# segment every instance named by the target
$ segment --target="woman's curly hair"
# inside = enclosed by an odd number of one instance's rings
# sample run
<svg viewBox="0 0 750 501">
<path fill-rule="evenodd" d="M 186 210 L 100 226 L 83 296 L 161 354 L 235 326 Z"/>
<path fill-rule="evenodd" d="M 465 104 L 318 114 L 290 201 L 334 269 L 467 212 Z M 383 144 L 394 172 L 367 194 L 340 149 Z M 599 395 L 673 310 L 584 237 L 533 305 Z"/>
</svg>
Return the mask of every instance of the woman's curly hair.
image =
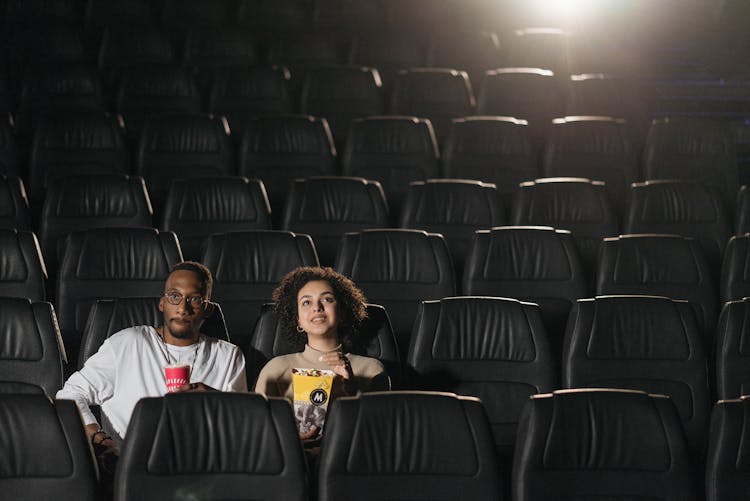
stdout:
<svg viewBox="0 0 750 501">
<path fill-rule="evenodd" d="M 293 348 L 301 350 L 308 339 L 306 334 L 297 331 L 298 323 L 298 310 L 297 299 L 299 291 L 310 281 L 325 281 L 331 285 L 337 304 L 337 312 L 339 317 L 338 334 L 339 339 L 345 351 L 358 351 L 359 345 L 358 333 L 362 323 L 367 316 L 367 312 L 365 307 L 366 299 L 363 293 L 350 279 L 328 267 L 299 267 L 284 276 L 273 293 L 274 309 L 279 318 L 281 329 Z"/>
</svg>

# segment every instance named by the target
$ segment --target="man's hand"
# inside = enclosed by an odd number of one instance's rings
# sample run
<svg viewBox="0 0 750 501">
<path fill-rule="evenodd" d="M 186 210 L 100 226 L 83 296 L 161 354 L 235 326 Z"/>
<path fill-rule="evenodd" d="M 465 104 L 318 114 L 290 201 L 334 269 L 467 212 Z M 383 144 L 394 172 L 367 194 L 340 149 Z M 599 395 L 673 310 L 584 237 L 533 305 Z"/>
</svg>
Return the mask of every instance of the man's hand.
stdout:
<svg viewBox="0 0 750 501">
<path fill-rule="evenodd" d="M 100 445 L 106 448 L 115 449 L 115 444 L 112 438 L 108 436 L 105 432 L 101 431 L 100 427 L 97 423 L 93 423 L 86 426 L 86 434 L 88 439 L 91 444 L 95 446 Z"/>
<path fill-rule="evenodd" d="M 316 425 L 312 425 L 308 432 L 304 433 L 299 433 L 300 439 L 302 442 L 314 439 L 317 436 L 318 432 L 318 428 Z"/>
<path fill-rule="evenodd" d="M 345 380 L 348 380 L 353 377 L 351 365 L 347 357 L 341 351 L 336 351 L 323 354 L 318 360 L 329 365 L 334 372 Z"/>
<path fill-rule="evenodd" d="M 196 383 L 192 383 L 183 385 L 178 387 L 174 389 L 173 393 L 178 393 L 205 392 L 212 392 L 219 391 L 201 382 Z"/>
</svg>

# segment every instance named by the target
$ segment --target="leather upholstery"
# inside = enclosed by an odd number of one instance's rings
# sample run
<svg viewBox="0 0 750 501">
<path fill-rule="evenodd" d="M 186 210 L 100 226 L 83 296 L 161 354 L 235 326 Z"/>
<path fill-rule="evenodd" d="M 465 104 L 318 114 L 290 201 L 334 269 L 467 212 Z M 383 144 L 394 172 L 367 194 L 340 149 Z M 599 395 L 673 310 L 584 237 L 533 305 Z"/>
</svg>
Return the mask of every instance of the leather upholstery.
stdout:
<svg viewBox="0 0 750 501">
<path fill-rule="evenodd" d="M 750 399 L 746 396 L 740 399 L 730 400 L 721 400 L 716 403 L 712 411 L 709 435 L 709 445 L 705 478 L 706 482 L 706 501 L 729 501 L 743 498 L 750 489 L 750 441 L 748 437 L 748 426 L 750 426 Z"/>
<path fill-rule="evenodd" d="M 750 299 L 745 298 L 727 302 L 721 312 L 716 332 L 715 345 L 715 359 L 713 365 L 715 369 L 716 392 L 719 399 L 731 399 L 750 394 L 750 354 L 750 323 Z"/>
<path fill-rule="evenodd" d="M 31 223 L 31 219 L 28 200 L 26 194 L 23 181 L 18 177 L 10 177 L 0 174 L 0 229 L 7 229 L 30 230 Z"/>
<path fill-rule="evenodd" d="M 720 281 L 720 293 L 721 301 L 724 302 L 742 298 L 750 295 L 750 270 L 748 259 L 750 256 L 750 235 L 743 235 L 730 238 L 727 244 L 723 258 Z"/>
<path fill-rule="evenodd" d="M 28 231 L 6 230 L 0 230 L 0 296 L 7 297 L 21 297 L 28 298 L 33 301 L 45 301 L 45 280 L 47 276 L 46 270 L 37 239 L 34 233 Z"/>
</svg>

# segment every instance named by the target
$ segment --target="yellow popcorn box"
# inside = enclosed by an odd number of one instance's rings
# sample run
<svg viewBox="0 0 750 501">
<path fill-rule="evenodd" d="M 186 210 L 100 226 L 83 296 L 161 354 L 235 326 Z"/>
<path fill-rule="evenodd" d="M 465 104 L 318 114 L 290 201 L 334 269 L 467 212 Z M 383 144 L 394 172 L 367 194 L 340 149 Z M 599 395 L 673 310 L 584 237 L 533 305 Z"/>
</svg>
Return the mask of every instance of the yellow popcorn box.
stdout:
<svg viewBox="0 0 750 501">
<path fill-rule="evenodd" d="M 328 370 L 301 368 L 292 368 L 292 379 L 294 394 L 294 410 L 299 432 L 308 433 L 314 425 L 319 433 L 323 428 L 335 372 Z"/>
</svg>

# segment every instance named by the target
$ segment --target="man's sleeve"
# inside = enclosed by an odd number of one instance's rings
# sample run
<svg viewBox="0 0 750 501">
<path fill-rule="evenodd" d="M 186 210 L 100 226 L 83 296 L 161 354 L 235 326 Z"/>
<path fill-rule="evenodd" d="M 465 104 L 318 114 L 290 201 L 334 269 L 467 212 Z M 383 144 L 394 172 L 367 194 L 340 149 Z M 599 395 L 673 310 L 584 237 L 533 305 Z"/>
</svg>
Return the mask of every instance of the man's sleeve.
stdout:
<svg viewBox="0 0 750 501">
<path fill-rule="evenodd" d="M 247 386 L 245 360 L 241 350 L 235 347 L 229 368 L 227 382 L 224 391 L 235 392 L 242 392 L 246 393 L 248 390 Z"/>
<path fill-rule="evenodd" d="M 97 352 L 86 361 L 82 369 L 72 374 L 66 382 L 62 389 L 57 392 L 56 399 L 74 400 L 80 411 L 85 425 L 97 423 L 96 419 L 88 406 L 93 405 L 100 405 L 113 396 L 116 374 L 116 365 L 114 353 L 111 343 L 107 339 Z"/>
</svg>

